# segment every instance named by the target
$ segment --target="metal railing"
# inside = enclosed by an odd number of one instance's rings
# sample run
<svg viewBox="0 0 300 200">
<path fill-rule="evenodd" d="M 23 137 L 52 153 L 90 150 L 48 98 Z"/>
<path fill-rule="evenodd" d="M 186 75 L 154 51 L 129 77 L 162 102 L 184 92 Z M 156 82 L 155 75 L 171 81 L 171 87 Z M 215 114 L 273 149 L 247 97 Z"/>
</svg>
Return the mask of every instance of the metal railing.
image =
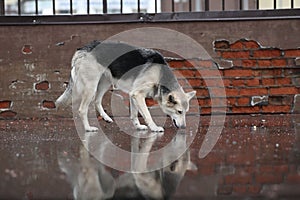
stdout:
<svg viewBox="0 0 300 200">
<path fill-rule="evenodd" d="M 258 17 L 271 18 L 269 17 L 280 18 L 286 17 L 293 18 L 299 18 L 300 14 L 300 0 L 208 0 L 0 0 L 0 24 L 4 24 L 14 22 L 26 22 L 30 23 L 43 22 L 51 22 L 58 23 L 62 22 L 73 23 L 86 21 L 88 23 L 138 21 L 168 21 L 181 20 L 186 21 L 223 19 L 227 20 L 231 19 L 245 19 Z M 67 16 L 73 16 L 72 20 L 67 18 Z"/>
</svg>

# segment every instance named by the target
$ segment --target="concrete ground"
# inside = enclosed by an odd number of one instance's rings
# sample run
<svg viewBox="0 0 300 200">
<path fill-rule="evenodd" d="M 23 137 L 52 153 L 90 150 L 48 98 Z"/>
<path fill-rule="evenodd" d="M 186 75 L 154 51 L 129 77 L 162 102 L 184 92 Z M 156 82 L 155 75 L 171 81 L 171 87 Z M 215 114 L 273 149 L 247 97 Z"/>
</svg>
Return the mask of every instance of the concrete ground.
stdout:
<svg viewBox="0 0 300 200">
<path fill-rule="evenodd" d="M 224 124 L 220 117 L 203 116 L 199 117 L 191 116 L 187 117 L 188 127 L 184 130 L 176 130 L 169 119 L 161 118 L 156 120 L 165 127 L 165 134 L 159 134 L 133 131 L 131 123 L 126 118 L 116 118 L 114 123 L 109 124 L 99 120 L 100 131 L 96 133 L 84 133 L 73 119 L 40 119 L 0 120 L 0 199 L 140 199 L 144 197 L 151 199 L 160 199 L 167 197 L 174 199 L 300 199 L 300 115 L 234 115 L 226 117 Z M 144 173 L 130 173 L 134 171 Z"/>
</svg>

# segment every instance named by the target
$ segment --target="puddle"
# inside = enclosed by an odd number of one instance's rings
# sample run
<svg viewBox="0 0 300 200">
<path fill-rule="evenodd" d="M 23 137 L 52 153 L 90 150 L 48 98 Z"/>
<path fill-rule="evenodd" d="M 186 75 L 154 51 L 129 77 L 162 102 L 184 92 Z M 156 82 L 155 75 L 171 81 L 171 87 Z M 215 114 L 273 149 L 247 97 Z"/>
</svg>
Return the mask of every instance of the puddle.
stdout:
<svg viewBox="0 0 300 200">
<path fill-rule="evenodd" d="M 77 133 L 73 119 L 0 120 L 0 144 L 1 153 L 0 178 L 0 198 L 9 199 L 153 199 L 167 198 L 172 199 L 300 199 L 300 173 L 300 136 L 299 115 L 263 115 L 261 116 L 227 116 L 225 124 L 220 137 L 211 151 L 203 158 L 199 158 L 199 150 L 206 141 L 206 135 L 209 124 L 214 124 L 215 128 L 219 128 L 219 123 L 210 123 L 210 116 L 201 116 L 198 133 L 191 130 L 178 132 L 167 119 L 166 132 L 162 135 L 145 132 L 133 132 L 130 136 L 119 129 L 116 123 L 109 124 L 99 121 L 105 133 L 102 137 L 99 133 L 80 133 L 84 138 L 83 143 Z M 109 149 L 106 143 L 98 143 L 106 136 L 111 143 L 126 152 L 134 152 L 129 156 L 121 157 Z M 133 173 L 121 171 L 98 161 L 101 156 L 113 161 L 124 168 L 129 166 L 132 171 L 143 173 Z M 162 150 L 160 156 L 154 155 L 168 144 L 171 150 Z M 129 124 L 126 131 L 131 130 Z"/>
</svg>

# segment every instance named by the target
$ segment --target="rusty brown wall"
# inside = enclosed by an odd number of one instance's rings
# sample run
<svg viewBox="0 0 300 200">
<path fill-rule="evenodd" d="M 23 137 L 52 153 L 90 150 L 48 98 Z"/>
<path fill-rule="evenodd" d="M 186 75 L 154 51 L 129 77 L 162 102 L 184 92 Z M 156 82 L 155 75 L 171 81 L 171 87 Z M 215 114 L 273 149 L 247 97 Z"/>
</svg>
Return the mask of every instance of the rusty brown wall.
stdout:
<svg viewBox="0 0 300 200">
<path fill-rule="evenodd" d="M 96 39 L 103 40 L 113 35 L 129 29 L 152 26 L 172 29 L 183 33 L 191 37 L 204 47 L 213 58 L 219 58 L 213 47 L 213 41 L 224 39 L 233 42 L 242 38 L 246 38 L 257 41 L 263 46 L 268 46 L 286 49 L 295 49 L 300 47 L 299 33 L 300 31 L 300 20 L 287 20 L 281 19 L 279 20 L 230 21 L 222 22 L 213 21 L 211 22 L 190 22 L 148 23 L 110 24 L 76 25 L 48 25 L 0 26 L 0 39 L 1 43 L 0 54 L 0 107 L 1 117 L 28 117 L 32 118 L 36 117 L 59 116 L 69 117 L 73 115 L 65 110 L 59 111 L 51 110 L 51 102 L 55 100 L 64 90 L 64 82 L 67 82 L 69 77 L 70 63 L 72 55 L 77 48 L 90 41 Z"/>
</svg>

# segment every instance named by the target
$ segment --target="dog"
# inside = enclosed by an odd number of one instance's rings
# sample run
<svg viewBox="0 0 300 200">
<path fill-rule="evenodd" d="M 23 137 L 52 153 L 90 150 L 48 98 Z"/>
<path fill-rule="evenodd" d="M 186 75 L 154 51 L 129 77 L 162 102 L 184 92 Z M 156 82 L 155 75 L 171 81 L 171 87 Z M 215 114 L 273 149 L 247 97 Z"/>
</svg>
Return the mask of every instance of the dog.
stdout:
<svg viewBox="0 0 300 200">
<path fill-rule="evenodd" d="M 90 126 L 88 119 L 88 107 L 95 97 L 95 108 L 106 122 L 114 122 L 104 110 L 102 106 L 102 99 L 106 91 L 112 86 L 129 94 L 130 102 L 130 117 L 136 129 L 141 130 L 145 130 L 149 127 L 152 132 L 163 132 L 164 128 L 156 125 L 152 118 L 145 102 L 145 98 L 152 98 L 157 101 L 163 112 L 172 118 L 174 125 L 179 128 L 186 128 L 185 116 L 189 109 L 189 102 L 197 93 L 193 91 L 186 93 L 179 84 L 175 76 L 164 58 L 159 52 L 152 49 L 141 48 L 120 42 L 106 41 L 93 41 L 87 45 L 78 49 L 73 56 L 72 61 L 71 77 L 68 86 L 63 94 L 56 100 L 55 104 L 57 108 L 63 105 L 69 105 L 72 101 L 72 93 L 74 89 L 81 98 L 81 102 L 79 108 L 79 115 L 83 123 L 85 130 L 89 132 L 98 131 L 97 127 Z M 138 117 L 138 113 L 140 113 L 148 126 L 140 124 Z"/>
</svg>

